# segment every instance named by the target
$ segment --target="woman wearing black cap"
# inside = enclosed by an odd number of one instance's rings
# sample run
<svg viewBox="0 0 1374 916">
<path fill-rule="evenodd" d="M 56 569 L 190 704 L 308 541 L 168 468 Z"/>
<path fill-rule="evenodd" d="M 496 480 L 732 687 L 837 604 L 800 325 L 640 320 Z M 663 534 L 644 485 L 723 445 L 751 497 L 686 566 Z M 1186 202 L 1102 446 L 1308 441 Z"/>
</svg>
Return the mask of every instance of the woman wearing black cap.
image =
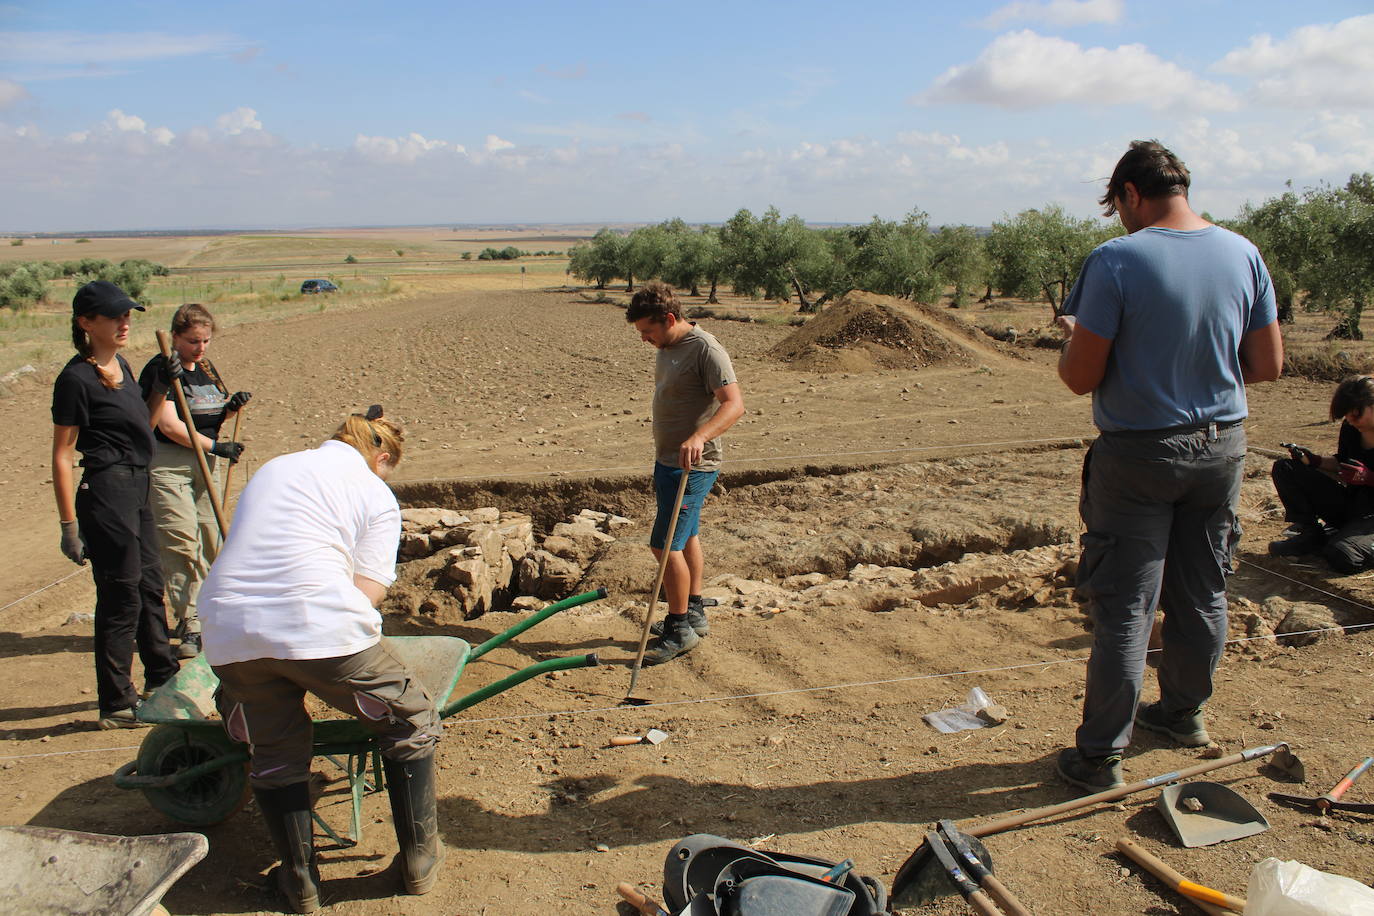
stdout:
<svg viewBox="0 0 1374 916">
<path fill-rule="evenodd" d="M 52 479 L 61 523 L 61 550 L 80 566 L 91 559 L 97 596 L 95 611 L 95 660 L 100 729 L 140 727 L 135 711 L 140 697 L 131 676 L 133 650 L 137 646 L 148 690 L 169 680 L 179 669 L 169 644 L 156 534 L 149 502 L 148 465 L 154 450 L 153 426 L 173 377 L 181 375 L 177 360 L 166 361 L 155 389 L 145 402 L 126 360 L 117 352 L 128 344 L 131 310 L 145 310 L 111 282 L 97 280 L 80 287 L 73 300 L 72 334 L 77 353 L 56 378 L 53 397 Z M 74 452 L 81 451 L 83 472 L 79 486 L 73 481 Z"/>
</svg>

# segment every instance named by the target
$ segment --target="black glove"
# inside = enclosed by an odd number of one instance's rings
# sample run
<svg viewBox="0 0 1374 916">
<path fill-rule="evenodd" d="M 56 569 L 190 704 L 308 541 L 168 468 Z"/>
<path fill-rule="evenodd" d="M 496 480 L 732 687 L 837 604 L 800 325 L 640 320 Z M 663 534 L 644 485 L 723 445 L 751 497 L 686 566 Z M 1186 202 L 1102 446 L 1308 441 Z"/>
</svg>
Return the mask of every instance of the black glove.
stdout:
<svg viewBox="0 0 1374 916">
<path fill-rule="evenodd" d="M 251 392 L 243 391 L 239 391 L 231 395 L 226 404 L 226 413 L 234 413 L 239 411 L 250 401 L 252 396 Z"/>
<path fill-rule="evenodd" d="M 1288 449 L 1291 458 L 1295 461 L 1306 464 L 1313 467 L 1319 467 L 1321 459 L 1318 455 L 1305 447 L 1291 443 L 1282 444 Z"/>
<path fill-rule="evenodd" d="M 155 394 L 166 395 L 170 389 L 173 380 L 180 381 L 184 375 L 184 369 L 178 356 L 174 355 L 157 357 L 154 364 L 157 370 L 151 390 Z"/>
<path fill-rule="evenodd" d="M 227 440 L 223 441 L 216 441 L 209 452 L 216 457 L 227 458 L 231 464 L 235 464 L 241 456 L 245 447 L 242 443 Z"/>
<path fill-rule="evenodd" d="M 75 563 L 82 566 L 86 565 L 84 544 L 80 536 L 78 521 L 60 521 L 61 531 L 61 540 L 60 544 L 62 553 Z"/>
</svg>

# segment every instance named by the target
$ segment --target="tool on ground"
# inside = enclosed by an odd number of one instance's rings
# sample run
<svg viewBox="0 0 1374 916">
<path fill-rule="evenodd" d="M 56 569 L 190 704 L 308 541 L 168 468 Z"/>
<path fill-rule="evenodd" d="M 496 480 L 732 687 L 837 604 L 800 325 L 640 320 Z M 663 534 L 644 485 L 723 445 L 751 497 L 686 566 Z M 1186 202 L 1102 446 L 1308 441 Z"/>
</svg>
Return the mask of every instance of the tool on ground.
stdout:
<svg viewBox="0 0 1374 916">
<path fill-rule="evenodd" d="M 998 833 L 1033 822 L 1119 799 L 1143 791 L 1243 762 L 1273 756 L 1273 764 L 1286 771 L 1301 769 L 1302 764 L 1285 743 L 1247 749 L 1219 759 L 1206 761 L 1187 768 L 1065 802 L 1005 816 L 989 822 L 959 828 L 966 837 L 975 838 Z M 948 894 L 948 883 L 944 880 L 942 869 L 932 866 L 931 853 L 924 843 L 915 850 L 898 871 L 893 881 L 892 896 L 894 903 L 900 906 L 918 906 Z M 971 845 L 986 865 L 991 861 L 981 843 L 972 841 Z"/>
<path fill-rule="evenodd" d="M 951 820 L 943 819 L 938 823 L 937 831 L 975 882 L 994 900 L 999 907 L 1011 916 L 1030 916 L 1029 912 L 992 872 L 989 864 L 985 864 L 973 848 L 972 841 L 960 831 Z"/>
<path fill-rule="evenodd" d="M 219 681 L 202 654 L 184 663 L 173 678 L 155 690 L 136 712 L 140 721 L 156 726 L 146 732 L 135 759 L 116 770 L 112 781 L 121 789 L 140 790 L 155 809 L 180 823 L 199 826 L 221 823 L 240 809 L 251 795 L 248 777 L 249 749 L 228 737 L 213 700 Z M 449 699 L 467 665 L 533 626 L 562 611 L 605 598 L 608 590 L 600 588 L 555 602 L 473 648 L 463 639 L 445 636 L 386 637 L 386 645 L 425 688 L 442 720 L 544 673 L 599 666 L 596 654 L 549 658 L 520 669 L 456 699 Z M 312 754 L 327 759 L 346 773 L 345 800 L 351 795 L 351 818 L 347 831 L 336 831 L 315 812 L 315 823 L 342 848 L 354 846 L 361 836 L 363 798 L 384 788 L 385 775 L 377 735 L 356 719 L 329 718 L 312 721 Z"/>
<path fill-rule="evenodd" d="M 658 570 L 648 603 L 637 654 L 633 666 L 630 684 L 626 696 L 622 701 L 622 705 L 644 705 L 649 701 L 633 696 L 646 651 L 650 628 L 656 609 L 659 593 L 664 580 L 667 565 L 670 559 L 672 543 L 691 470 L 683 468 L 663 546 Z"/>
<path fill-rule="evenodd" d="M 953 889 L 958 891 L 976 912 L 982 916 L 1001 916 L 1000 912 L 992 902 L 991 898 L 968 877 L 941 835 L 936 831 L 928 831 L 925 835 L 924 848 L 929 849 L 942 869 Z"/>
<path fill-rule="evenodd" d="M 852 859 L 847 858 L 830 869 L 823 874 L 820 879 L 827 883 L 834 883 L 853 869 L 854 863 Z"/>
<path fill-rule="evenodd" d="M 1175 891 L 1188 897 L 1210 914 L 1219 914 L 1227 911 L 1244 912 L 1247 900 L 1191 881 L 1158 858 L 1141 847 L 1131 839 L 1121 838 L 1115 844 L 1117 850 L 1144 868 Z"/>
<path fill-rule="evenodd" d="M 192 416 L 180 379 L 173 379 L 171 383 L 180 415 L 184 424 L 206 488 L 221 536 L 227 536 L 227 524 L 219 496 L 215 489 L 210 470 Z M 168 360 L 173 359 L 170 337 L 165 330 L 158 329 L 156 335 L 162 356 Z"/>
<path fill-rule="evenodd" d="M 644 916 L 670 916 L 670 914 L 653 899 L 640 892 L 638 888 L 626 882 L 618 883 L 616 890 L 618 894 L 640 913 Z"/>
<path fill-rule="evenodd" d="M 620 735 L 612 737 L 608 742 L 611 747 L 627 746 L 645 743 L 656 745 L 661 743 L 669 736 L 663 731 L 655 728 L 650 730 L 643 736 L 629 735 Z"/>
<path fill-rule="evenodd" d="M 4 826 L 0 828 L 0 858 L 5 864 L 5 903 L 0 906 L 5 912 L 60 913 L 70 916 L 116 914 L 143 916 L 163 912 L 159 902 L 173 884 L 208 853 L 209 844 L 204 836 L 197 833 L 177 833 L 149 836 L 114 836 L 35 826 Z"/>
<path fill-rule="evenodd" d="M 1199 781 L 1187 783 L 1177 783 L 1164 787 L 1157 801 L 1157 807 L 1184 847 L 1193 848 L 1248 837 L 1269 829 L 1269 821 L 1249 801 L 1227 786 L 1212 782 Z"/>
<path fill-rule="evenodd" d="M 1350 787 L 1374 765 L 1374 757 L 1366 757 L 1326 794 L 1318 797 L 1306 797 L 1274 792 L 1269 793 L 1269 798 L 1275 801 L 1315 811 L 1324 816 L 1334 809 L 1368 813 L 1374 813 L 1374 804 L 1342 802 L 1341 798 Z"/>
<path fill-rule="evenodd" d="M 231 480 L 236 462 L 231 462 L 226 470 L 221 500 L 221 506 L 227 505 L 229 497 Z M 240 442 L 240 427 L 243 414 L 246 409 L 246 404 L 236 412 L 230 441 Z"/>
</svg>

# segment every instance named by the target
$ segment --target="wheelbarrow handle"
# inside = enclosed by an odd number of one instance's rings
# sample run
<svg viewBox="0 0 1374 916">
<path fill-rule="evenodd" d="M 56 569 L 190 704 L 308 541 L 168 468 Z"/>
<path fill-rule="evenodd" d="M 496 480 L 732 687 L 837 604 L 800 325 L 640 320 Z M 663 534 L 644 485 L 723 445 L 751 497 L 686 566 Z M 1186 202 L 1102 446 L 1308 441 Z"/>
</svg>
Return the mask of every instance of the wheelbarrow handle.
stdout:
<svg viewBox="0 0 1374 916">
<path fill-rule="evenodd" d="M 439 718 L 447 718 L 457 713 L 536 676 L 548 672 L 598 666 L 600 661 L 596 654 L 592 654 L 550 659 L 530 665 L 504 678 L 459 698 L 441 709 Z"/>
<path fill-rule="evenodd" d="M 609 592 L 604 586 L 597 589 L 567 598 L 546 607 L 503 632 L 492 637 L 469 652 L 467 658 L 468 663 L 490 651 L 551 616 L 561 611 L 606 598 Z"/>
<path fill-rule="evenodd" d="M 197 765 L 159 776 L 137 774 L 137 760 L 127 763 L 117 769 L 112 778 L 116 786 L 123 789 L 133 789 L 168 788 L 202 776 L 233 764 L 247 762 L 249 758 L 248 752 L 241 750 L 234 750 Z"/>
</svg>

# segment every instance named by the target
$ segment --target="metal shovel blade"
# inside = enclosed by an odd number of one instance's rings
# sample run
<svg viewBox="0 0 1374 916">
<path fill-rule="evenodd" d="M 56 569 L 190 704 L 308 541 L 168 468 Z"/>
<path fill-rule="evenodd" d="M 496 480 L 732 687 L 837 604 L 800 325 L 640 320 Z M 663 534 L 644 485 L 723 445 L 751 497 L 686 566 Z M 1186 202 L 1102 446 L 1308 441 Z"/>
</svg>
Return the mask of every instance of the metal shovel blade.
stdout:
<svg viewBox="0 0 1374 916">
<path fill-rule="evenodd" d="M 891 889 L 892 904 L 899 907 L 917 907 L 959 893 L 930 846 L 923 842 L 908 858 L 895 875 Z M 978 838 L 962 833 L 972 851 L 988 870 L 992 871 L 992 860 L 989 852 Z"/>
<path fill-rule="evenodd" d="M 1166 821 L 1185 847 L 1200 847 L 1251 836 L 1269 829 L 1269 822 L 1250 802 L 1227 786 L 1211 782 L 1200 781 L 1189 783 L 1177 783 L 1164 787 L 1156 803 Z"/>
</svg>

